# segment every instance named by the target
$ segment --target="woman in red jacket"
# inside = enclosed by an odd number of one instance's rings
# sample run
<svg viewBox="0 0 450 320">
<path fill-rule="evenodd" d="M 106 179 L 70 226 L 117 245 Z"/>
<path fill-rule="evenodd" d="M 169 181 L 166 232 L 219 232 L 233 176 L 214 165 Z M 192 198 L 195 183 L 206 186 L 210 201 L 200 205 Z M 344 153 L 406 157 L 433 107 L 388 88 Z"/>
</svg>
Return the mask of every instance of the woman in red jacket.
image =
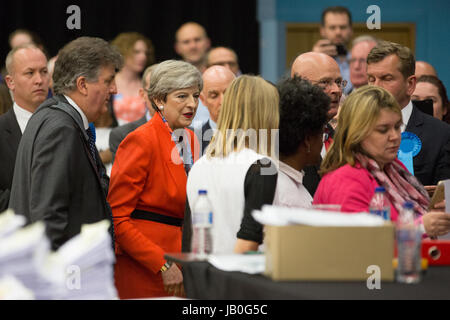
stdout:
<svg viewBox="0 0 450 320">
<path fill-rule="evenodd" d="M 405 201 L 410 201 L 414 203 L 414 210 L 418 219 L 423 223 L 424 231 L 430 236 L 442 235 L 450 231 L 450 215 L 436 210 L 428 211 L 429 199 L 427 192 L 423 186 L 405 167 L 397 158 L 397 153 L 400 146 L 401 137 L 402 114 L 398 104 L 393 96 L 384 89 L 374 86 L 365 86 L 353 92 L 346 100 L 341 108 L 338 120 L 338 124 L 333 143 L 321 166 L 321 172 L 323 176 L 314 196 L 313 204 L 340 204 L 342 212 L 368 212 L 369 203 L 374 193 L 375 187 L 383 186 L 391 203 L 391 219 L 395 221 L 402 206 Z"/>
<path fill-rule="evenodd" d="M 182 61 L 168 60 L 159 64 L 152 73 L 148 93 L 149 99 L 157 112 L 150 121 L 130 133 L 119 146 L 112 170 L 108 198 L 113 214 L 116 249 L 115 281 L 120 299 L 174 295 L 183 296 L 184 292 L 182 273 L 176 264 L 170 264 L 163 258 L 166 252 L 181 252 L 182 223 L 185 210 L 187 173 L 200 149 L 192 131 L 184 128 L 190 125 L 197 109 L 199 95 L 203 85 L 201 73 L 190 64 Z"/>
</svg>

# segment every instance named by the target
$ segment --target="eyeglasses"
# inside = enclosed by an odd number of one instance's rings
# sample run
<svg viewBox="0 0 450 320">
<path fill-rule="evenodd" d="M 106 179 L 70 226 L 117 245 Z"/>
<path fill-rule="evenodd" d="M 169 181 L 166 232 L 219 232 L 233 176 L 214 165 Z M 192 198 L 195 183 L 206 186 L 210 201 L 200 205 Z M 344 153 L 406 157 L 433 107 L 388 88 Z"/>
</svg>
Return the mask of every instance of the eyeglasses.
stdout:
<svg viewBox="0 0 450 320">
<path fill-rule="evenodd" d="M 326 80 L 322 80 L 313 82 L 313 84 L 316 84 L 324 90 L 325 90 L 332 87 L 333 85 L 333 83 L 337 85 L 337 87 L 341 89 L 341 90 L 345 88 L 348 82 L 347 81 L 347 80 L 338 79 L 334 81 L 330 79 Z"/>
</svg>

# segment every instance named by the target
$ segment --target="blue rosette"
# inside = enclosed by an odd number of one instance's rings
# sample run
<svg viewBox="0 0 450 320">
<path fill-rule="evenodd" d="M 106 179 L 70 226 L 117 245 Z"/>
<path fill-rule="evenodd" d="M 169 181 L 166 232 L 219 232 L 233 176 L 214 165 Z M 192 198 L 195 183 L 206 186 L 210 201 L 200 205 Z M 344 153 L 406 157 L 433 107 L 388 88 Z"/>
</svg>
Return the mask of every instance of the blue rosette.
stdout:
<svg viewBox="0 0 450 320">
<path fill-rule="evenodd" d="M 413 133 L 404 131 L 401 135 L 401 142 L 400 147 L 398 153 L 398 158 L 406 167 L 414 175 L 413 162 L 413 157 L 417 155 L 420 151 L 422 147 L 422 143 L 419 137 Z"/>
</svg>

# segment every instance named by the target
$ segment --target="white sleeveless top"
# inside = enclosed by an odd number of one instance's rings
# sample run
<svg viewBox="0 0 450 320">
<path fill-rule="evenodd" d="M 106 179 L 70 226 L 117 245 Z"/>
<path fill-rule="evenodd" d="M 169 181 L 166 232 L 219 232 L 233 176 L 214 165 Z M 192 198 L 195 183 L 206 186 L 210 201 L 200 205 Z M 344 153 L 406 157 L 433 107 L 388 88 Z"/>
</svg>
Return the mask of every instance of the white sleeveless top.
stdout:
<svg viewBox="0 0 450 320">
<path fill-rule="evenodd" d="M 206 189 L 213 208 L 213 226 L 212 230 L 213 248 L 213 254 L 224 253 L 233 253 L 241 223 L 243 216 L 245 200 L 244 191 L 244 183 L 247 172 L 252 164 L 258 160 L 267 156 L 259 154 L 250 149 L 244 149 L 239 152 L 234 152 L 223 158 L 218 157 L 209 159 L 205 156 L 201 157 L 193 166 L 190 171 L 187 182 L 187 195 L 191 212 L 193 215 L 193 210 L 198 194 L 198 190 Z"/>
</svg>

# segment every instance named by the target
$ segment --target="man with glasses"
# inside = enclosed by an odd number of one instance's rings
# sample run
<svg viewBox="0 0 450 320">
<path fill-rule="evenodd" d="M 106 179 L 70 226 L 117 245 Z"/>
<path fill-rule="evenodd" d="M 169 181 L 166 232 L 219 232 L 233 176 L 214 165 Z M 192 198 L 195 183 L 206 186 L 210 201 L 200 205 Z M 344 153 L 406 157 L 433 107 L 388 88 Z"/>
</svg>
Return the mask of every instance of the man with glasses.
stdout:
<svg viewBox="0 0 450 320">
<path fill-rule="evenodd" d="M 235 76 L 239 76 L 242 74 L 238 63 L 238 58 L 236 52 L 230 48 L 224 47 L 217 47 L 210 50 L 207 55 L 207 64 L 208 68 L 215 65 L 219 65 L 223 66 L 227 68 L 235 74 Z"/>
<path fill-rule="evenodd" d="M 313 84 L 318 85 L 327 94 L 330 99 L 330 105 L 328 111 L 328 121 L 330 121 L 337 115 L 340 102 L 342 96 L 343 88 L 345 88 L 347 81 L 342 79 L 339 67 L 336 61 L 327 54 L 315 52 L 308 52 L 298 56 L 293 63 L 291 70 L 291 78 L 295 75 L 299 76 L 304 79 L 308 80 Z M 315 191 L 320 180 L 318 173 L 319 165 L 313 166 L 305 167 L 305 175 L 303 183 L 311 195 L 314 195 Z M 331 143 L 334 132 L 333 128 L 328 123 L 324 135 L 324 146 L 320 155 L 324 157 L 328 148 Z"/>
<path fill-rule="evenodd" d="M 367 72 L 367 62 L 366 64 L 367 57 L 371 49 L 377 45 L 377 41 L 374 37 L 370 36 L 361 36 L 354 39 L 352 43 L 351 57 L 350 62 L 350 79 L 354 90 L 367 84 L 368 83 Z"/>
</svg>

